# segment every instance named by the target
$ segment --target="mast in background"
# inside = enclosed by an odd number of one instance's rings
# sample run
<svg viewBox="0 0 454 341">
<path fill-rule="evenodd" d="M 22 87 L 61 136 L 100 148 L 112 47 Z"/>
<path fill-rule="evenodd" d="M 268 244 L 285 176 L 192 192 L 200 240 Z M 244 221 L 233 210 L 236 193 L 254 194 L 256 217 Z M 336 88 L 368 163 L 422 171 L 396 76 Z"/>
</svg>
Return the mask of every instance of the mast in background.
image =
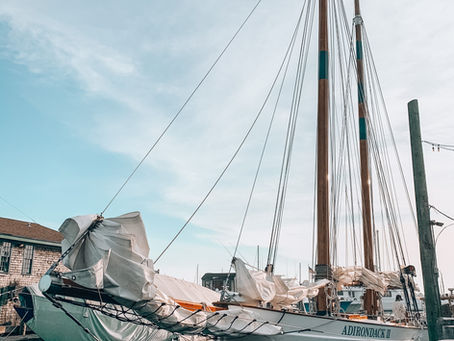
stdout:
<svg viewBox="0 0 454 341">
<path fill-rule="evenodd" d="M 317 264 L 315 268 L 316 274 L 314 279 L 332 278 L 332 272 L 330 262 L 329 237 L 329 202 L 328 161 L 329 142 L 328 138 L 329 134 L 328 127 L 329 94 L 328 67 L 329 63 L 328 44 L 328 11 L 327 0 L 319 0 L 319 59 L 318 102 L 317 133 Z M 317 309 L 319 313 L 327 313 L 326 295 L 324 290 L 320 290 L 317 299 Z"/>
<path fill-rule="evenodd" d="M 440 340 L 442 335 L 441 325 L 438 321 L 441 316 L 441 306 L 438 282 L 438 275 L 435 249 L 432 230 L 430 223 L 430 216 L 424 162 L 422 147 L 418 104 L 417 100 L 413 100 L 408 103 L 410 133 L 412 156 L 414 184 L 417 212 L 420 256 L 423 275 L 426 315 L 430 341 Z"/>
<path fill-rule="evenodd" d="M 371 271 L 375 271 L 374 264 L 374 248 L 372 235 L 371 210 L 370 190 L 369 167 L 368 144 L 367 140 L 366 115 L 366 110 L 364 86 L 364 68 L 363 59 L 362 36 L 361 28 L 362 20 L 360 10 L 359 0 L 355 0 L 355 16 L 354 20 L 356 37 L 357 73 L 358 99 L 359 131 L 360 143 L 361 188 L 362 196 L 363 239 L 365 267 Z M 364 296 L 364 308 L 368 315 L 375 315 L 377 312 L 377 295 L 373 290 L 367 289 Z"/>
</svg>

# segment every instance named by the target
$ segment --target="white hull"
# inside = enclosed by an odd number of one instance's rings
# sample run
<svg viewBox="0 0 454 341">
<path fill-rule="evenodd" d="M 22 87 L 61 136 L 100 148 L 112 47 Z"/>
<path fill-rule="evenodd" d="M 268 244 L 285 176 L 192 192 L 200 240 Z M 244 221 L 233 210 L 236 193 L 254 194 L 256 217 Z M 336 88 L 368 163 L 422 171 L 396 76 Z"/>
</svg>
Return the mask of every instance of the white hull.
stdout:
<svg viewBox="0 0 454 341">
<path fill-rule="evenodd" d="M 60 309 L 55 307 L 49 300 L 42 296 L 37 288 L 33 287 L 28 287 L 30 294 L 24 294 L 32 298 L 25 307 L 29 316 L 34 316 L 30 319 L 25 319 L 27 326 L 45 341 L 60 341 L 64 340 L 73 341 L 93 341 L 92 337 L 73 321 Z M 116 341 L 133 340 L 137 341 L 160 340 L 169 340 L 172 334 L 162 330 L 158 330 L 145 326 L 121 321 L 88 308 L 75 305 L 63 302 L 60 302 L 62 306 L 82 324 L 87 329 L 100 340 L 105 341 Z"/>
<path fill-rule="evenodd" d="M 253 312 L 256 316 L 260 316 L 260 320 L 279 325 L 283 328 L 283 334 L 272 336 L 248 336 L 243 338 L 246 340 L 296 340 L 300 341 L 331 340 L 340 340 L 344 341 L 359 340 L 418 340 L 423 341 L 428 340 L 427 329 L 399 325 L 388 323 L 382 323 L 370 320 L 368 321 L 355 321 L 341 318 L 325 317 L 286 312 L 276 311 L 261 308 L 247 307 L 247 309 Z"/>
</svg>

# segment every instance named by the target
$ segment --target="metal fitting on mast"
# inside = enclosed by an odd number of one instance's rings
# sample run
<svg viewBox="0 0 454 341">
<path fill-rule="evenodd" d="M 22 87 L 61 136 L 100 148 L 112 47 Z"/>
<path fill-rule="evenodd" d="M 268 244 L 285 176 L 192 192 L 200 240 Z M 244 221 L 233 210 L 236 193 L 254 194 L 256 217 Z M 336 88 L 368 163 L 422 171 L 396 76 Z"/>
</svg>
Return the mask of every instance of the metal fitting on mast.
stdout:
<svg viewBox="0 0 454 341">
<path fill-rule="evenodd" d="M 363 20 L 361 15 L 356 15 L 353 19 L 353 23 L 356 27 L 356 25 L 360 25 L 363 24 Z"/>
</svg>

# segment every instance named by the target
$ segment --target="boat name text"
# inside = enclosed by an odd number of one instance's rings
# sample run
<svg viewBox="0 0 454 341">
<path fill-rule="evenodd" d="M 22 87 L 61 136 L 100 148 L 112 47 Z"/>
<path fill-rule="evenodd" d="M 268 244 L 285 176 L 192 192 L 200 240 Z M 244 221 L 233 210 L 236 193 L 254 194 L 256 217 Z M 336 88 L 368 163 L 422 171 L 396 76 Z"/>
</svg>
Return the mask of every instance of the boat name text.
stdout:
<svg viewBox="0 0 454 341">
<path fill-rule="evenodd" d="M 391 336 L 391 331 L 390 329 L 378 328 L 369 327 L 353 326 L 344 326 L 343 330 L 341 334 L 344 335 L 352 336 L 369 337 L 374 338 L 389 339 Z"/>
</svg>

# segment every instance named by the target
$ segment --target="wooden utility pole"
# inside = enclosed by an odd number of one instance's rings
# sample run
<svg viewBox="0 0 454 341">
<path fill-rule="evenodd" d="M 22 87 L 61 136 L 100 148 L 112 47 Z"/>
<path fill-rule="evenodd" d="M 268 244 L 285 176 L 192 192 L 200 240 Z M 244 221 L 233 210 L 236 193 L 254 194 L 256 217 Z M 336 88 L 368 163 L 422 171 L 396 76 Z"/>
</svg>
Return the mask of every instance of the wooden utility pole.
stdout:
<svg viewBox="0 0 454 341">
<path fill-rule="evenodd" d="M 355 25 L 356 41 L 357 67 L 358 106 L 359 124 L 360 150 L 361 181 L 362 201 L 363 235 L 363 242 L 365 266 L 368 270 L 375 271 L 374 264 L 374 248 L 372 235 L 371 210 L 370 190 L 369 167 L 368 147 L 366 121 L 366 108 L 364 86 L 364 70 L 362 40 L 362 20 L 360 10 L 359 0 L 355 0 L 355 17 L 354 21 Z M 364 295 L 364 308 L 368 315 L 375 315 L 377 312 L 377 295 L 373 290 L 367 289 Z"/>
<path fill-rule="evenodd" d="M 422 267 L 425 299 L 426 316 L 430 341 L 440 340 L 442 336 L 441 324 L 439 322 L 441 315 L 441 306 L 439 289 L 438 284 L 438 274 L 435 249 L 432 230 L 430 223 L 430 216 L 424 162 L 423 155 L 418 103 L 417 100 L 413 100 L 408 103 L 411 148 L 412 152 L 413 170 L 414 185 L 416 201 L 421 265 Z"/>
<path fill-rule="evenodd" d="M 329 240 L 329 192 L 328 171 L 329 133 L 328 123 L 329 123 L 328 113 L 329 107 L 329 89 L 328 72 L 329 68 L 328 39 L 328 11 L 327 0 L 319 0 L 319 55 L 318 106 L 317 129 L 317 264 L 315 270 L 316 272 L 315 279 L 331 278 Z M 326 298 L 324 290 L 320 290 L 317 299 L 317 309 L 320 314 L 327 313 Z"/>
</svg>

